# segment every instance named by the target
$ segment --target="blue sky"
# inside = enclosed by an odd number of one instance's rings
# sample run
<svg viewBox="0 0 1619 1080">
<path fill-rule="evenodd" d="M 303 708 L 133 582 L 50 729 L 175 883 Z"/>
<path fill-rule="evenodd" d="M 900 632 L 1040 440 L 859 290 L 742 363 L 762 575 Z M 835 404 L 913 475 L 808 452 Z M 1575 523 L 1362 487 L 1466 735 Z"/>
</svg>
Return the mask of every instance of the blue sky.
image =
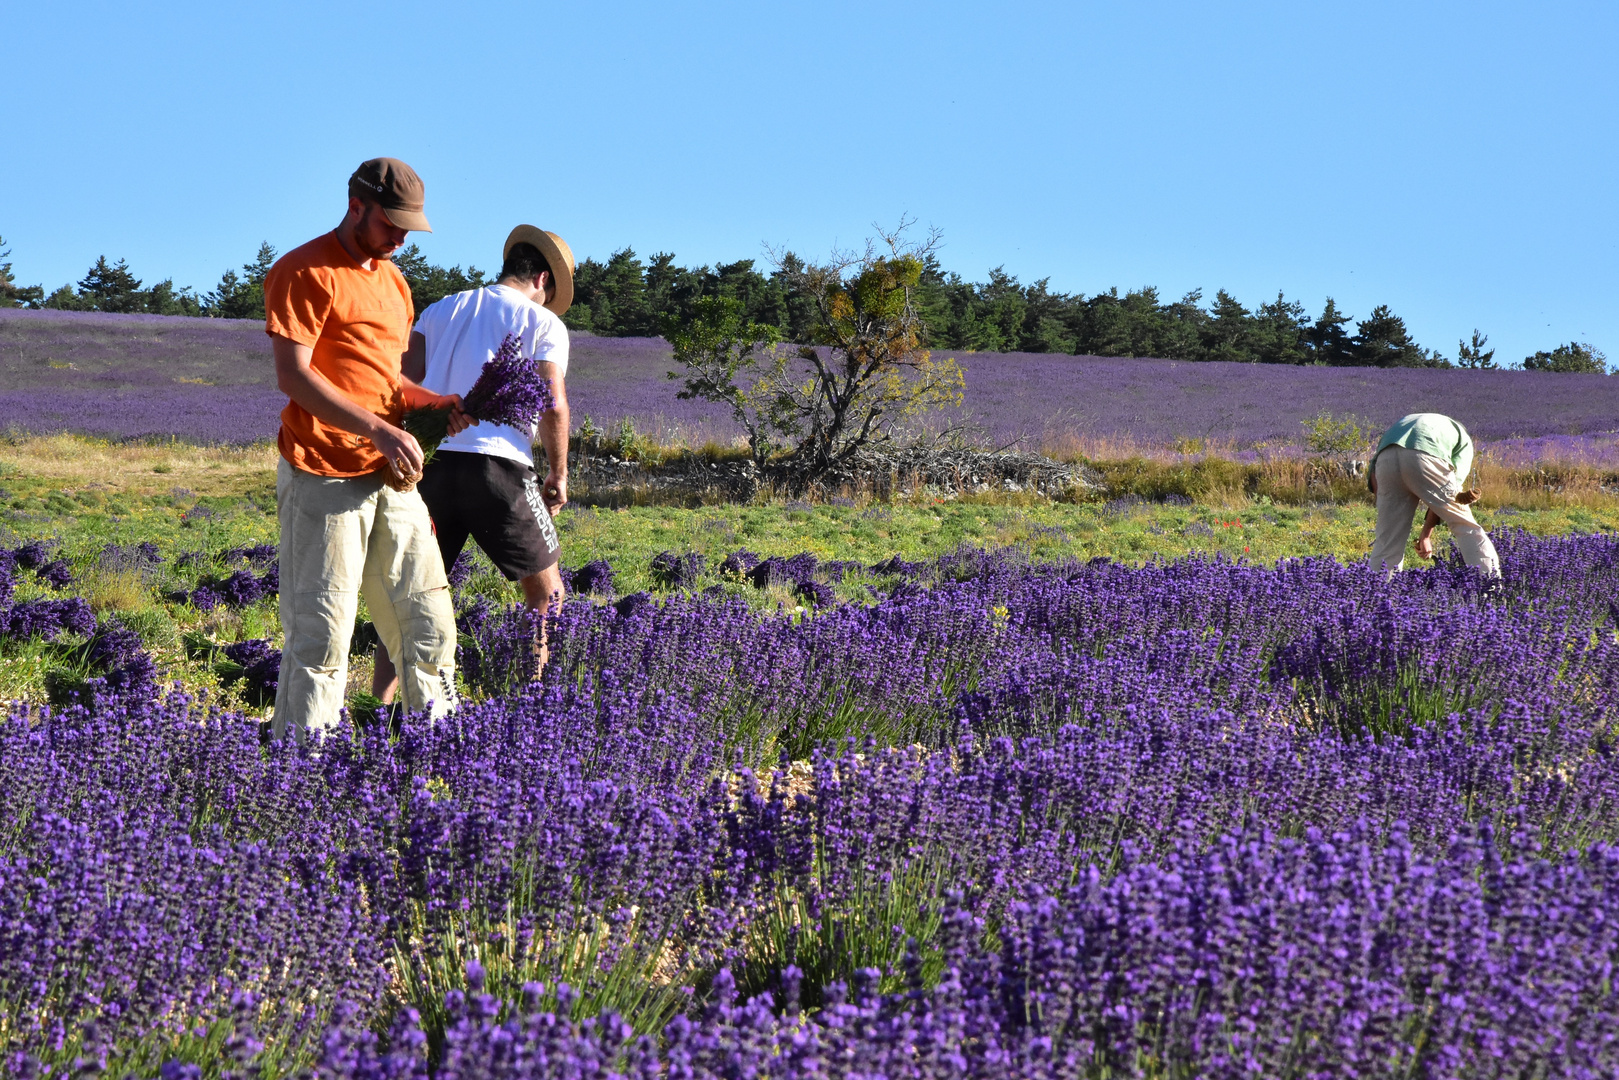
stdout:
<svg viewBox="0 0 1619 1080">
<path fill-rule="evenodd" d="M 1316 313 L 1328 294 L 1357 318 L 1383 302 L 1405 317 L 1420 342 L 1454 356 L 1457 339 L 1480 327 L 1508 362 L 1569 339 L 1589 340 L 1619 359 L 1615 119 L 1619 109 L 1619 5 L 1551 3 L 846 3 L 350 4 L 5 4 L 6 120 L 0 147 L 0 226 L 23 284 L 77 280 L 98 254 L 126 258 L 139 276 L 207 289 L 267 239 L 283 251 L 335 225 L 353 165 L 374 154 L 401 156 L 424 176 L 435 234 L 417 237 L 432 261 L 492 267 L 509 226 L 525 220 L 562 233 L 580 257 L 669 250 L 686 264 L 760 256 L 766 242 L 814 257 L 907 214 L 943 231 L 945 267 L 977 280 L 992 266 L 1079 293 L 1156 284 L 1165 296 L 1226 287 L 1251 307 L 1283 290 Z"/>
</svg>

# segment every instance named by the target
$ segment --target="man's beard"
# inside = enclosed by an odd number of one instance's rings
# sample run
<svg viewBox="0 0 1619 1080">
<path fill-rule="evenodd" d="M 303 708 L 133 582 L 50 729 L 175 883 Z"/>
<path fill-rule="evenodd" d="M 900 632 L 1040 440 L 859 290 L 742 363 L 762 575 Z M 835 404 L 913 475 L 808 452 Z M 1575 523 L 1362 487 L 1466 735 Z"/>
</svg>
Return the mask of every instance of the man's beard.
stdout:
<svg viewBox="0 0 1619 1080">
<path fill-rule="evenodd" d="M 373 205 L 368 207 L 354 232 L 354 243 L 368 259 L 388 259 L 397 245 L 385 243 L 381 246 L 375 246 L 369 239 L 369 235 L 373 214 L 381 215 L 383 212 L 380 207 Z"/>
</svg>

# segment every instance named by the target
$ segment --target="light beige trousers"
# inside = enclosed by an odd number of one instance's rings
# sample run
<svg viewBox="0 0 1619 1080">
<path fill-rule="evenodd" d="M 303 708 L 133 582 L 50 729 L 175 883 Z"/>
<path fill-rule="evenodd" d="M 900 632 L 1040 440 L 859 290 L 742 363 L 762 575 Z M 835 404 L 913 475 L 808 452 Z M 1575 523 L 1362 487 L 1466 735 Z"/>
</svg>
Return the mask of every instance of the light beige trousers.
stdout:
<svg viewBox="0 0 1619 1080">
<path fill-rule="evenodd" d="M 1416 510 L 1423 504 L 1434 511 L 1449 528 L 1466 564 L 1494 577 L 1500 576 L 1499 556 L 1485 531 L 1475 520 L 1469 507 L 1454 501 L 1460 486 L 1451 465 L 1423 452 L 1395 446 L 1383 450 L 1376 459 L 1377 507 L 1376 540 L 1369 560 L 1372 567 L 1394 571 L 1402 568 Z"/>
<path fill-rule="evenodd" d="M 397 493 L 376 477 L 329 478 L 295 469 L 283 459 L 278 467 L 280 614 L 285 638 L 272 729 L 278 740 L 290 732 L 297 738 L 338 725 L 345 700 L 349 647 L 362 591 L 380 640 L 386 645 L 399 671 L 402 705 L 411 711 L 429 708 L 435 720 L 456 705 L 453 676 L 456 630 L 446 575 L 426 507 L 417 492 Z"/>
</svg>

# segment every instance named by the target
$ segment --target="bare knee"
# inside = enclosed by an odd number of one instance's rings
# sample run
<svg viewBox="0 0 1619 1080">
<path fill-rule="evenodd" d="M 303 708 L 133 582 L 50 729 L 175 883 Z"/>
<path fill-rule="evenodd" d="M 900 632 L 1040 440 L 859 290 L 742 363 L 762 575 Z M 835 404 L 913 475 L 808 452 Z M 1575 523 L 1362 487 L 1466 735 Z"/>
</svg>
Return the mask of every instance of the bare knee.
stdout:
<svg viewBox="0 0 1619 1080">
<path fill-rule="evenodd" d="M 523 591 L 526 605 L 535 610 L 546 610 L 553 606 L 560 607 L 566 595 L 559 566 L 555 565 L 521 579 L 519 583 Z"/>
</svg>

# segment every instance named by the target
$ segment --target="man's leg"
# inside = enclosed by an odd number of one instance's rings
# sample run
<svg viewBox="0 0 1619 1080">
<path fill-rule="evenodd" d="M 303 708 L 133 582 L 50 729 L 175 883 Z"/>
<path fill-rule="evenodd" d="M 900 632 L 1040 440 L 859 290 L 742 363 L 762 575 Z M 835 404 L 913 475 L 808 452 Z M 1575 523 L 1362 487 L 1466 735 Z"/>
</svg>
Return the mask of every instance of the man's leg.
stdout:
<svg viewBox="0 0 1619 1080">
<path fill-rule="evenodd" d="M 278 515 L 281 528 L 279 605 L 285 640 L 271 731 L 278 740 L 290 733 L 301 741 L 311 731 L 329 730 L 337 725 L 345 697 L 348 656 L 375 497 L 369 481 L 320 477 L 296 470 L 283 460 L 278 467 Z"/>
<path fill-rule="evenodd" d="M 385 645 L 381 644 L 380 639 L 374 653 L 374 667 L 372 679 L 372 695 L 384 704 L 391 704 L 397 689 L 398 678 L 396 669 Z"/>
<path fill-rule="evenodd" d="M 454 686 L 454 655 L 456 640 L 452 602 L 442 560 L 425 505 L 416 492 L 399 493 L 385 487 L 379 498 L 376 522 L 366 559 L 363 586 L 373 622 L 398 671 L 399 696 L 405 709 L 415 711 L 429 707 L 435 720 L 458 704 Z"/>
<path fill-rule="evenodd" d="M 533 468 L 508 459 L 480 455 L 466 459 L 465 491 L 467 500 L 461 506 L 462 518 L 471 526 L 471 536 L 506 578 L 518 582 L 523 591 L 525 605 L 539 617 L 534 643 L 535 678 L 548 661 L 544 620 L 549 603 L 561 604 L 564 593 L 559 563 L 560 544 L 554 524 L 544 504 Z"/>
<path fill-rule="evenodd" d="M 1429 455 L 1409 450 L 1407 459 L 1401 463 L 1410 485 L 1423 502 L 1441 518 L 1449 528 L 1467 566 L 1478 568 L 1485 577 L 1499 577 L 1501 573 L 1498 554 L 1486 532 L 1477 522 L 1469 507 L 1455 501 L 1454 493 L 1457 489 L 1453 469 L 1446 463 Z"/>
<path fill-rule="evenodd" d="M 536 657 L 536 679 L 548 662 L 549 656 L 545 618 L 554 610 L 559 610 L 565 598 L 566 592 L 562 581 L 560 563 L 554 563 L 544 569 L 521 579 L 519 583 L 523 590 L 526 606 L 536 612 L 540 621 L 537 628 Z"/>
<path fill-rule="evenodd" d="M 392 704 L 398 685 L 398 674 L 387 646 L 379 641 L 374 656 L 374 669 L 372 679 L 372 695 L 385 704 Z M 463 550 L 469 532 L 464 526 L 448 519 L 430 515 L 434 525 L 434 532 L 446 572 Z"/>
<path fill-rule="evenodd" d="M 1400 447 L 1388 447 L 1377 456 L 1376 467 L 1377 495 L 1376 537 L 1369 561 L 1371 568 L 1392 572 L 1402 568 L 1416 510 L 1420 500 L 1407 487 L 1401 471 L 1400 456 L 1409 452 Z"/>
<path fill-rule="evenodd" d="M 466 485 L 460 461 L 467 456 L 462 453 L 446 452 L 429 462 L 415 490 L 427 508 L 427 516 L 432 520 L 432 533 L 439 543 L 439 557 L 444 560 L 445 574 L 452 567 L 471 533 L 457 504 L 457 496 Z M 371 692 L 381 704 L 391 704 L 400 679 L 387 645 L 378 643 L 371 673 Z"/>
</svg>

